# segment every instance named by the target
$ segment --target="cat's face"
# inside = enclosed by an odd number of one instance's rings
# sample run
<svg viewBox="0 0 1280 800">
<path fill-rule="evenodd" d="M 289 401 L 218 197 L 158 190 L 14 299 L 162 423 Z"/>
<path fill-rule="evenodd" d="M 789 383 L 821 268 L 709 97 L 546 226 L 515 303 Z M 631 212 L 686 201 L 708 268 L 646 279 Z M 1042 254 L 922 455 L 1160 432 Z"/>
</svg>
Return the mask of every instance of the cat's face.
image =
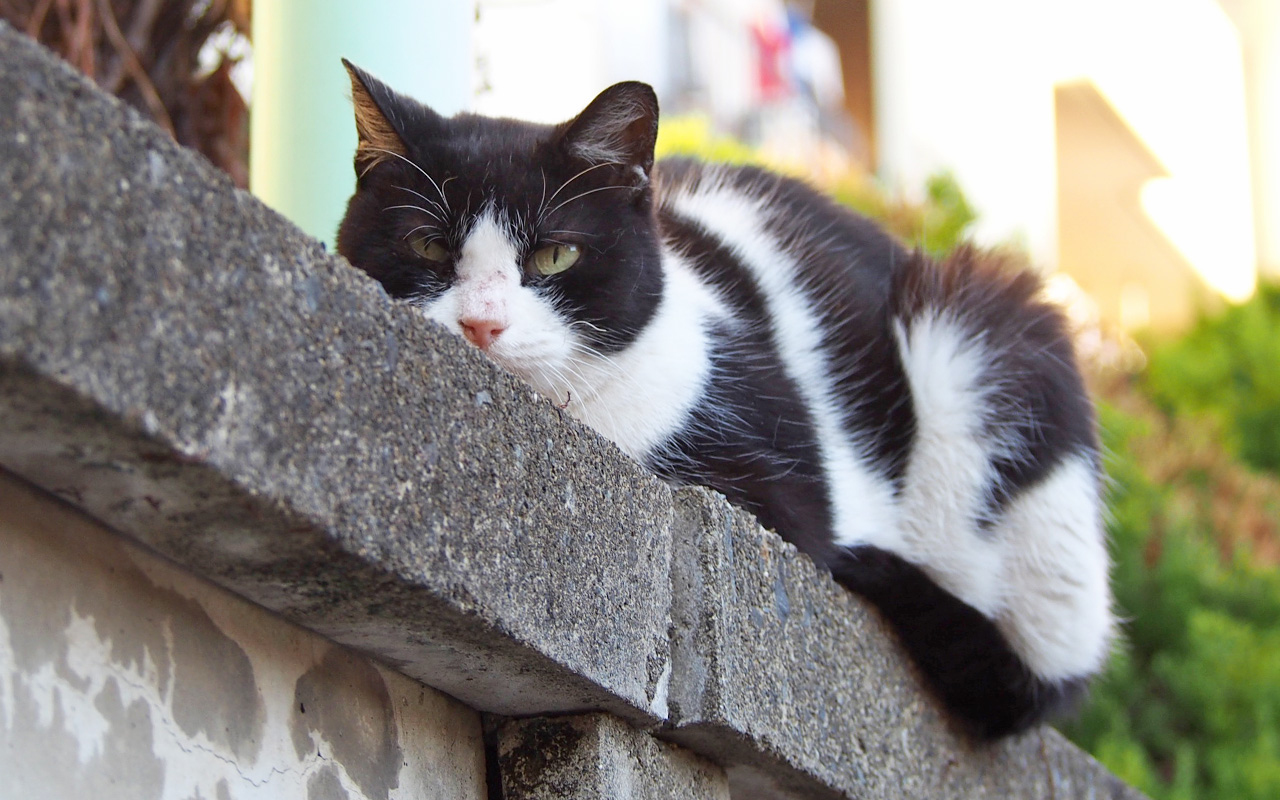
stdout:
<svg viewBox="0 0 1280 800">
<path fill-rule="evenodd" d="M 619 84 L 605 91 L 571 122 L 550 126 L 464 114 L 446 119 L 349 65 L 360 145 L 355 158 L 358 183 L 337 237 L 339 253 L 382 283 L 390 296 L 412 300 L 428 317 L 468 340 L 557 402 L 566 401 L 590 365 L 627 346 L 651 318 L 663 291 L 649 180 L 657 118 L 656 98 L 646 84 Z"/>
</svg>

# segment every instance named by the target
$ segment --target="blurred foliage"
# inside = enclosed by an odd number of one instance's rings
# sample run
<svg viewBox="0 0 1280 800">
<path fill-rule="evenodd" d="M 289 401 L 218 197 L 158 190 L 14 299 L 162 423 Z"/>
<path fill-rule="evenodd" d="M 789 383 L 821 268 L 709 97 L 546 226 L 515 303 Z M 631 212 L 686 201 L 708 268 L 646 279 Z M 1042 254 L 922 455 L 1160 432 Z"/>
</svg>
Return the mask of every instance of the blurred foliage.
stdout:
<svg viewBox="0 0 1280 800">
<path fill-rule="evenodd" d="M 1127 781 L 1156 798 L 1214 798 L 1244 800 L 1280 797 L 1280 572 L 1274 568 L 1280 512 L 1280 482 L 1254 474 L 1217 445 L 1216 426 L 1202 419 L 1171 418 L 1143 395 L 1142 379 L 1126 378 L 1107 388 L 1100 412 L 1112 485 L 1110 530 L 1117 606 L 1125 622 L 1117 653 L 1079 717 L 1063 727 L 1065 733 Z"/>
<path fill-rule="evenodd" d="M 1280 285 L 1262 285 L 1252 300 L 1215 315 L 1204 315 L 1187 335 L 1175 341 L 1152 344 L 1146 386 L 1163 410 L 1172 415 L 1201 415 L 1209 418 L 1217 427 L 1227 448 L 1251 466 L 1280 474 Z"/>
<path fill-rule="evenodd" d="M 920 248 L 935 256 L 945 255 L 963 241 L 968 229 L 977 217 L 954 178 L 949 173 L 938 173 L 927 181 L 923 198 L 917 202 L 891 195 L 871 176 L 855 168 L 829 171 L 829 176 L 815 178 L 809 167 L 776 159 L 731 137 L 716 134 L 704 117 L 687 116 L 663 120 L 660 125 L 657 144 L 657 156 L 687 156 L 714 162 L 758 165 L 786 174 L 805 177 L 833 196 L 837 201 L 879 221 L 908 246 Z"/>
<path fill-rule="evenodd" d="M 1101 419 L 1108 452 L 1107 469 L 1114 481 L 1110 504 L 1115 586 L 1119 611 L 1127 619 L 1118 655 L 1095 687 L 1090 704 L 1064 731 L 1114 771 L 1156 798 L 1260 799 L 1280 796 L 1280 523 L 1280 287 L 1263 285 L 1249 302 L 1201 317 L 1188 333 L 1175 339 L 1148 341 L 1149 365 L 1142 374 L 1099 381 L 1104 398 Z"/>
<path fill-rule="evenodd" d="M 707 118 L 695 115 L 661 118 L 655 151 L 658 158 L 673 156 L 687 156 L 714 162 L 733 164 L 753 164 L 792 173 L 788 165 L 774 163 L 754 148 L 732 137 L 717 134 Z"/>
<path fill-rule="evenodd" d="M 944 172 L 933 175 L 927 180 L 923 202 L 915 203 L 899 198 L 893 200 L 876 184 L 863 178 L 848 178 L 835 184 L 830 189 L 837 200 L 867 216 L 878 219 L 910 246 L 917 247 L 936 257 L 947 254 L 963 241 L 966 233 L 977 216 L 952 175 Z"/>
</svg>

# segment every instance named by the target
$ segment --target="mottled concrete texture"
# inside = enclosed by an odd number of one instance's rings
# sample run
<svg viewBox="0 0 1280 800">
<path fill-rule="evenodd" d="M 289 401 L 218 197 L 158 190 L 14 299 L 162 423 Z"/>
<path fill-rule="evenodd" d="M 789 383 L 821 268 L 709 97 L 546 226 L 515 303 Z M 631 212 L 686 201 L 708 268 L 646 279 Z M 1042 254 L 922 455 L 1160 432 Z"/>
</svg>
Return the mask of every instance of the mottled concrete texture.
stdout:
<svg viewBox="0 0 1280 800">
<path fill-rule="evenodd" d="M 663 735 L 726 764 L 735 798 L 994 798 L 1025 797 L 1138 798 L 1138 794 L 1049 729 L 1038 731 L 991 746 L 977 745 L 951 728 L 874 612 L 819 571 L 808 559 L 719 496 L 701 489 L 684 489 L 675 494 L 673 653 L 669 725 Z"/>
<path fill-rule="evenodd" d="M 666 715 L 659 692 L 667 658 L 670 495 L 666 488 L 463 344 L 389 301 L 378 286 L 228 182 L 224 175 L 88 84 L 20 34 L 0 31 L 0 416 L 0 463 L 63 496 L 164 554 L 306 626 L 367 650 L 460 698 L 511 714 L 606 708 L 652 725 Z"/>
<path fill-rule="evenodd" d="M 661 742 L 609 715 L 592 714 L 573 717 L 539 718 L 510 721 L 499 729 L 498 754 L 501 768 L 504 800 L 613 800 L 618 797 L 633 800 L 730 800 L 728 782 L 722 768 L 682 748 Z"/>
<path fill-rule="evenodd" d="M 124 635 L 107 628 L 107 585 L 61 578 L 53 567 L 19 576 L 21 602 L 4 566 L 0 721 L 11 745 L 32 730 L 55 737 L 68 770 L 111 769 L 113 749 L 164 740 L 175 765 L 201 748 L 257 766 L 274 760 L 305 780 L 311 797 L 375 796 L 404 759 L 415 684 L 352 653 L 358 651 L 478 711 L 539 719 L 513 723 L 502 733 L 509 779 L 534 798 L 557 769 L 579 774 L 585 797 L 609 797 L 609 780 L 627 780 L 633 795 L 710 797 L 752 798 L 1137 798 L 1136 794 L 1048 729 L 982 748 L 952 732 L 873 613 L 749 517 L 702 489 L 673 492 L 461 343 L 386 298 L 381 289 L 25 38 L 0 27 L 0 466 L 198 575 L 351 649 L 320 640 L 266 691 L 262 651 L 247 646 L 230 605 L 213 607 L 129 555 L 117 576 L 143 599 L 120 600 L 133 617 L 146 618 L 154 602 L 168 623 Z M 105 559 L 87 544 L 75 563 L 80 527 L 38 531 L 78 571 Z M 94 773 L 83 786 L 134 779 L 143 798 L 171 767 L 141 759 L 136 774 Z M 206 780 L 184 796 L 243 796 Z M 552 747 L 539 770 L 527 771 L 532 741 Z M 204 687 L 217 684 L 226 702 L 210 708 Z M 359 723 L 360 735 L 340 741 L 330 734 Z M 461 732 L 474 730 L 469 711 L 457 711 Z M 20 625 L 11 622 L 13 603 L 27 603 Z M 575 773 L 590 753 L 595 772 Z M 93 724 L 71 727 L 72 711 Z"/>
<path fill-rule="evenodd" d="M 483 745 L 479 715 L 460 703 L 332 644 L 143 551 L 53 498 L 0 471 L 0 766 L 0 797 L 153 800 L 199 797 L 319 800 L 323 798 L 480 800 L 486 796 Z"/>
</svg>

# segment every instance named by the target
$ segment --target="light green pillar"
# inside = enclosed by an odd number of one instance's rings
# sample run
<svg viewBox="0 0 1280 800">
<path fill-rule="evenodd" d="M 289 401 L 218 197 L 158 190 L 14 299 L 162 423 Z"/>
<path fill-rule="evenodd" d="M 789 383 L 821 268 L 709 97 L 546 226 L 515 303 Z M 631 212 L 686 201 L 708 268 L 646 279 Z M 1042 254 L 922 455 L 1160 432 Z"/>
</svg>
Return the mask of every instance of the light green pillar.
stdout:
<svg viewBox="0 0 1280 800">
<path fill-rule="evenodd" d="M 471 33 L 475 18 L 474 0 L 367 0 L 359 3 L 334 0 L 258 0 L 253 6 L 254 77 L 251 116 L 250 185 L 252 192 L 312 235 L 333 246 L 336 230 L 355 182 L 352 161 L 356 144 L 348 77 L 339 60 L 344 56 L 400 91 L 421 100 L 445 115 L 469 108 L 472 88 Z"/>
</svg>

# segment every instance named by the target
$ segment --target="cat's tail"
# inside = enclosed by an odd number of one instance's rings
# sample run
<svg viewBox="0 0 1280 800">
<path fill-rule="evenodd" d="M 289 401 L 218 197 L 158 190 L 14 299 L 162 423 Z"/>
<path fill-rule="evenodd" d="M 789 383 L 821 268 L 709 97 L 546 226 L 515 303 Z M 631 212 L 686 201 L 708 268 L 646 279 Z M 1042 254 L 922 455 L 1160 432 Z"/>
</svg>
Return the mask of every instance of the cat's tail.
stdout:
<svg viewBox="0 0 1280 800">
<path fill-rule="evenodd" d="M 994 738 L 1015 733 L 1074 709 L 1087 687 L 1087 675 L 1053 680 L 1037 676 L 1010 645 L 1007 638 L 990 618 L 938 586 L 918 567 L 889 552 L 868 545 L 843 552 L 831 566 L 835 579 L 869 600 L 880 610 L 921 672 L 926 683 L 967 731 L 981 738 Z"/>
<path fill-rule="evenodd" d="M 891 539 L 841 552 L 832 566 L 837 578 L 875 603 L 890 621 L 938 694 L 979 733 L 993 737 L 1023 729 L 1068 705 L 1105 662 L 1114 630 L 1102 514 L 1102 483 L 1092 405 L 1076 364 L 1069 328 L 1061 312 L 1042 298 L 1039 278 L 980 251 L 963 247 L 941 264 L 919 254 L 894 269 L 890 319 L 912 400 L 915 424 L 898 499 L 900 531 Z"/>
</svg>

